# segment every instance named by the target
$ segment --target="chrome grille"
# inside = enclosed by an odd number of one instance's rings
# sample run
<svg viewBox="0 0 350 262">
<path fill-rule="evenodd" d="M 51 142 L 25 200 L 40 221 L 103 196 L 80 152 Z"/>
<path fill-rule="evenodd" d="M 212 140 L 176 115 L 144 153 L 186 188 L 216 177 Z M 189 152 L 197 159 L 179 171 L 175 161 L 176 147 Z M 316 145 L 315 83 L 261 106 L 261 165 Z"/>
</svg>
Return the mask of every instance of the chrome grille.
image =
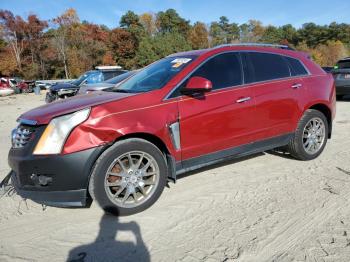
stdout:
<svg viewBox="0 0 350 262">
<path fill-rule="evenodd" d="M 34 131 L 34 129 L 29 127 L 24 126 L 20 126 L 18 127 L 12 131 L 12 147 L 15 148 L 21 148 L 25 146 L 30 140 Z"/>
</svg>

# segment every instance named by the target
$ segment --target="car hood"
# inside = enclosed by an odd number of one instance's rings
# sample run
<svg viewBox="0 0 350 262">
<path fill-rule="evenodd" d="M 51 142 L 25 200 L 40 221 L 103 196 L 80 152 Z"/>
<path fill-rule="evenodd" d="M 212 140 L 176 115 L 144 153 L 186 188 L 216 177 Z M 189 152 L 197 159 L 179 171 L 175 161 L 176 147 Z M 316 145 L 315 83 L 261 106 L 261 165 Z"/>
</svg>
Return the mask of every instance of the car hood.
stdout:
<svg viewBox="0 0 350 262">
<path fill-rule="evenodd" d="M 62 100 L 59 100 L 33 109 L 21 115 L 18 120 L 21 121 L 28 120 L 33 123 L 36 123 L 36 125 L 40 125 L 49 123 L 52 118 L 62 115 L 74 112 L 88 107 L 92 107 L 101 104 L 126 98 L 136 94 L 126 93 L 102 92 L 94 92 L 89 94 L 77 96 Z"/>
<path fill-rule="evenodd" d="M 92 88 L 92 89 L 94 88 L 105 87 L 107 88 L 115 86 L 115 84 L 108 83 L 104 82 L 99 82 L 101 83 L 87 84 L 83 85 L 83 87 L 86 87 L 88 89 Z"/>
<path fill-rule="evenodd" d="M 104 89 L 112 88 L 116 85 L 108 83 L 99 83 L 97 84 L 93 84 L 85 85 L 81 86 L 79 90 L 79 94 L 85 94 L 88 90 L 93 91 L 106 90 Z"/>
<path fill-rule="evenodd" d="M 50 88 L 50 90 L 55 91 L 57 91 L 61 89 L 75 89 L 79 88 L 79 87 L 70 83 L 59 83 L 52 85 Z"/>
</svg>

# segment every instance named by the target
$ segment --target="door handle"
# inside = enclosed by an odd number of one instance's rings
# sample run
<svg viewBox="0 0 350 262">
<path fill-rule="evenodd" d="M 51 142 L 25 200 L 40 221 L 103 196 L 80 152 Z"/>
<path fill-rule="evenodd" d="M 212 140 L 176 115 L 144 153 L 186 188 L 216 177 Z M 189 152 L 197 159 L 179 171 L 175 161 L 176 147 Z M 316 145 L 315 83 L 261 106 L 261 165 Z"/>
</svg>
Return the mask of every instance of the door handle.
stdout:
<svg viewBox="0 0 350 262">
<path fill-rule="evenodd" d="M 298 83 L 297 84 L 293 84 L 291 87 L 294 89 L 298 89 L 302 87 L 302 84 Z"/>
<path fill-rule="evenodd" d="M 245 98 L 241 98 L 237 100 L 236 99 L 236 103 L 243 103 L 248 101 L 251 100 L 251 97 L 243 97 Z"/>
</svg>

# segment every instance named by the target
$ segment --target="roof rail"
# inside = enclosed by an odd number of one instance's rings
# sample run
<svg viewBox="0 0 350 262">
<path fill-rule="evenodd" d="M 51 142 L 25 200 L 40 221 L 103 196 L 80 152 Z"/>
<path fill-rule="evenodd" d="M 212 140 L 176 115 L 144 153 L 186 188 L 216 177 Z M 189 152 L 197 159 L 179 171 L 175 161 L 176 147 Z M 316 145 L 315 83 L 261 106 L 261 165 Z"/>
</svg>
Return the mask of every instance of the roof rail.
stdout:
<svg viewBox="0 0 350 262">
<path fill-rule="evenodd" d="M 214 48 L 224 47 L 237 46 L 253 46 L 266 47 L 270 47 L 289 50 L 295 50 L 287 45 L 272 44 L 264 43 L 238 43 L 236 44 L 226 44 L 215 46 Z"/>
<path fill-rule="evenodd" d="M 109 70 L 122 69 L 122 67 L 117 65 L 113 66 L 96 66 L 95 69 L 98 70 Z"/>
</svg>

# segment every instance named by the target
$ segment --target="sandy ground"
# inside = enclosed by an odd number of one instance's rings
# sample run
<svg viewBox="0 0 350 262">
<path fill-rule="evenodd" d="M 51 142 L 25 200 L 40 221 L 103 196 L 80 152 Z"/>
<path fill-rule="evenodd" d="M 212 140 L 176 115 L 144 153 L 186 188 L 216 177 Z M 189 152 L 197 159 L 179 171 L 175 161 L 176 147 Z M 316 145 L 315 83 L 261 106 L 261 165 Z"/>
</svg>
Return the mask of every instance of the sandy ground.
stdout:
<svg viewBox="0 0 350 262">
<path fill-rule="evenodd" d="M 41 206 L 30 201 L 22 201 L 17 195 L 0 198 L 0 261 L 151 261 L 350 261 L 350 101 L 338 102 L 337 117 L 334 126 L 334 134 L 320 158 L 306 163 L 270 152 L 255 155 L 238 161 L 217 165 L 211 169 L 203 169 L 182 177 L 176 184 L 170 184 L 156 204 L 145 212 L 129 217 L 117 218 L 105 215 L 94 203 L 90 209 L 63 209 L 48 207 L 44 210 Z M 31 94 L 12 97 L 0 98 L 0 179 L 10 170 L 7 164 L 7 153 L 10 146 L 10 131 L 15 125 L 15 119 L 21 112 L 44 103 L 44 97 Z"/>
</svg>

